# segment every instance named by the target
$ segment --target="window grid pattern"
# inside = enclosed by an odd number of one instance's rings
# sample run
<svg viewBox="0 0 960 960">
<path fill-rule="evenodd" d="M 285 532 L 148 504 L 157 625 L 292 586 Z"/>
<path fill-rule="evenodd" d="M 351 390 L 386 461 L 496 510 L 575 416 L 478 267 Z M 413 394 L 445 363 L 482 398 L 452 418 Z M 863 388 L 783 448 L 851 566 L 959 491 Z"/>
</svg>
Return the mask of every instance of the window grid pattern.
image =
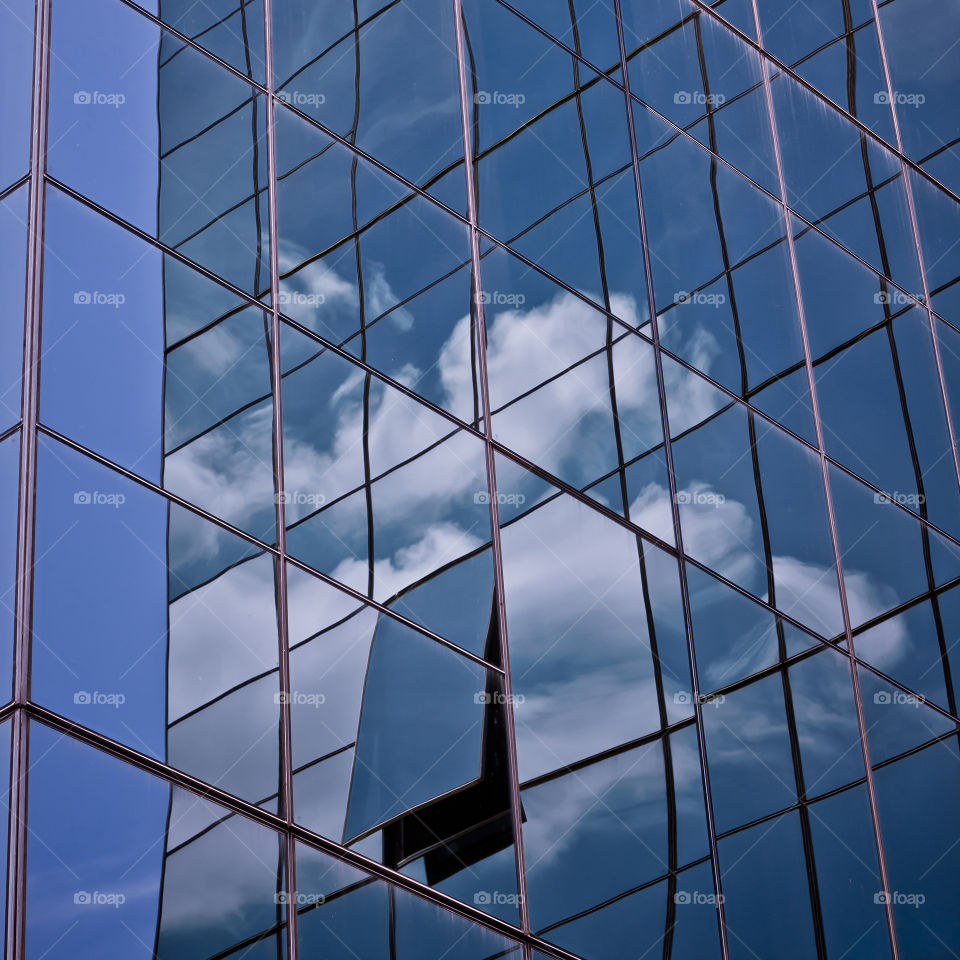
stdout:
<svg viewBox="0 0 960 960">
<path fill-rule="evenodd" d="M 635 48 L 619 1 L 610 9 L 616 60 L 601 68 L 585 51 L 576 6 L 571 1 L 569 35 L 555 36 L 523 10 L 501 1 L 454 3 L 450 12 L 459 89 L 455 91 L 464 153 L 470 158 L 469 173 L 460 158 L 420 178 L 407 177 L 367 147 L 359 124 L 361 33 L 396 3 L 364 18 L 354 3 L 352 27 L 330 49 L 346 42 L 357 65 L 355 111 L 350 129 L 328 125 L 277 90 L 273 29 L 277 2 L 249 2 L 191 34 L 128 1 L 117 0 L 137 18 L 165 28 L 167 40 L 182 47 L 159 62 L 161 69 L 190 54 L 247 85 L 253 130 L 251 193 L 233 199 L 175 244 L 49 171 L 41 158 L 47 157 L 50 0 L 38 2 L 30 173 L 0 195 L 29 190 L 26 323 L 21 421 L 0 438 L 19 436 L 18 580 L 13 699 L 1 712 L 12 732 L 7 938 L 7 956 L 26 956 L 29 729 L 45 725 L 193 792 L 198 791 L 224 807 L 223 818 L 247 818 L 279 832 L 277 891 L 296 890 L 298 861 L 309 847 L 367 872 L 356 888 L 387 883 L 390 897 L 410 892 L 497 934 L 507 934 L 502 951 L 489 954 L 557 957 L 591 956 L 580 944 L 575 924 L 661 885 L 665 904 L 662 953 L 670 957 L 682 932 L 684 871 L 710 867 L 718 950 L 723 957 L 744 955 L 736 919 L 726 916 L 724 842 L 796 814 L 814 947 L 811 956 L 833 951 L 819 887 L 815 806 L 864 788 L 875 842 L 881 906 L 892 956 L 899 957 L 895 890 L 884 851 L 879 773 L 955 738 L 959 721 L 950 665 L 950 630 L 940 603 L 960 583 L 960 574 L 941 559 L 960 550 L 960 527 L 951 527 L 950 511 L 930 509 L 930 467 L 910 427 L 915 414 L 899 321 L 922 313 L 955 485 L 959 474 L 946 354 L 957 330 L 931 306 L 956 278 L 931 289 L 922 228 L 914 199 L 915 182 L 955 198 L 921 166 L 951 143 L 917 160 L 906 155 L 876 0 L 871 0 L 871 20 L 856 25 L 844 4 L 844 31 L 829 41 L 849 43 L 858 31 L 874 29 L 884 70 L 892 143 L 857 119 L 855 99 L 837 104 L 802 76 L 803 57 L 788 67 L 763 41 L 763 17 L 757 0 L 744 23 L 728 21 L 700 0 L 690 0 L 687 17 Z M 275 594 L 278 652 L 275 665 L 196 705 L 168 725 L 172 728 L 228 696 L 273 675 L 279 694 L 277 787 L 272 796 L 243 795 L 48 707 L 31 689 L 38 466 L 43 441 L 107 468 L 268 559 Z M 512 856 L 516 865 L 516 920 L 512 923 L 403 873 L 404 856 L 381 860 L 308 827 L 295 814 L 296 777 L 344 748 L 297 763 L 294 651 L 336 625 L 295 640 L 290 627 L 294 574 L 327 586 L 378 619 L 428 641 L 478 669 L 501 702 Z M 217 315 L 209 330 L 253 310 L 263 320 L 270 387 L 164 450 L 164 461 L 264 403 L 271 413 L 269 478 L 276 494 L 274 535 L 225 515 L 176 488 L 172 468 L 156 477 L 45 421 L 40 386 L 45 204 L 54 190 L 162 255 L 165 263 L 186 266 L 230 294 L 236 303 Z M 511 663 L 513 577 L 508 555 L 528 518 L 566 503 L 634 544 L 646 622 L 643 644 L 651 653 L 655 730 L 586 751 L 574 760 L 531 768 L 517 745 L 525 673 Z M 537 854 L 520 840 L 532 832 L 535 803 L 526 799 L 554 782 L 578 782 L 579 774 L 654 745 L 665 792 L 666 869 L 549 923 L 531 887 Z M 459 557 L 383 594 L 376 565 L 375 491 L 409 463 L 453 440 L 482 449 L 478 503 L 489 505 L 489 534 Z M 284 283 L 319 257 L 284 261 L 282 180 L 333 155 L 348 158 L 348 231 L 326 248 L 355 260 L 360 293 L 358 329 L 336 336 L 285 307 L 296 300 Z M 312 364 L 334 358 L 361 379 L 360 476 L 355 484 L 292 521 L 286 456 L 288 383 Z M 741 457 L 755 483 L 762 574 L 758 587 L 698 549 L 679 450 L 686 456 L 699 429 L 740 418 L 747 430 Z M 818 370 L 875 336 L 889 347 L 917 496 L 906 500 L 843 441 L 842 429 L 819 409 Z M 711 784 L 711 712 L 765 681 L 777 684 L 788 756 L 788 789 L 796 798 L 738 820 L 717 817 L 723 802 Z M 509 396 L 495 382 L 500 356 L 491 356 L 504 322 L 494 308 L 484 277 L 510 274 L 505 262 L 603 325 L 602 343 L 562 362 L 546 381 Z M 804 607 L 779 599 L 784 582 L 777 575 L 779 531 L 767 522 L 776 507 L 766 503 L 770 452 L 774 442 L 814 464 L 823 500 L 840 620 L 811 619 Z M 470 361 L 467 402 L 449 410 L 428 385 L 402 376 L 376 346 L 377 327 L 450 277 L 469 275 L 465 338 Z M 666 248 L 652 236 L 650 198 L 657 186 L 656 160 L 675 143 L 707 165 L 721 269 L 671 301 L 660 302 L 658 279 Z M 542 39 L 550 56 L 567 59 L 572 85 L 531 119 L 487 145 L 478 110 L 484 82 L 483 19 L 495 7 L 515 25 Z M 545 208 L 518 232 L 500 228 L 484 166 L 536 126 L 568 107 L 577 115 L 574 137 L 582 152 L 585 176 L 575 193 Z M 776 100 L 777 82 L 790 80 L 858 140 L 866 189 L 839 206 L 816 215 L 795 198 L 780 133 L 788 129 Z M 550 383 L 585 377 L 588 365 L 603 366 L 614 460 L 587 478 L 551 456 L 548 448 L 523 446 L 507 426 L 513 410 Z M 467 240 L 444 272 L 391 305 L 366 304 L 364 245 L 387 216 L 421 204 L 445 222 L 464 228 Z M 832 492 L 840 486 L 866 496 L 920 539 L 923 571 L 919 590 L 854 612 L 848 583 L 858 576 L 849 557 L 851 536 Z M 793 684 L 806 664 L 832 659 L 847 665 L 863 772 L 819 791 L 805 771 L 803 698 Z M 787 259 L 802 353 L 758 382 L 748 374 L 751 346 L 737 308 L 738 271 L 772 252 Z M 694 577 L 772 619 L 775 653 L 771 663 L 716 683 L 699 662 L 697 592 Z M 883 318 L 819 352 L 808 316 L 802 251 L 817 244 L 871 280 Z M 478 648 L 448 632 L 403 597 L 454 567 L 488 552 L 494 599 L 486 641 Z M 679 124 L 635 87 L 630 64 L 678 31 L 693 28 L 705 104 L 704 114 Z M 858 656 L 858 639 L 929 605 L 944 677 L 942 697 L 933 697 L 875 656 L 869 643 Z M 290 541 L 296 527 L 354 497 L 363 498 L 367 542 L 364 576 L 349 582 Z M 678 340 L 663 334 L 677 314 L 719 285 L 729 303 L 739 375 L 716 376 Z M 634 188 L 635 232 L 644 282 L 638 308 L 632 314 L 615 294 L 605 267 L 617 242 L 607 240 L 602 222 L 605 188 L 624 175 Z M 589 288 L 523 239 L 581 201 L 599 266 L 599 290 Z M 775 177 L 771 189 L 740 168 L 744 165 L 717 136 L 722 113 L 756 94 L 767 120 Z M 251 205 L 256 224 L 251 284 L 221 276 L 221 267 L 191 252 L 189 243 L 244 205 Z M 437 424 L 430 447 L 377 470 L 375 419 L 380 391 L 426 415 Z M 903 749 L 876 751 L 866 701 L 879 682 L 889 697 L 913 697 L 940 724 Z M 698 777 L 701 777 L 707 848 L 688 859 L 680 851 L 675 737 L 693 732 Z M 783 231 L 738 257 L 731 254 L 721 183 L 734 182 L 773 208 Z M 623 344 L 643 345 L 654 385 L 659 436 L 636 453 L 635 426 L 617 396 L 628 393 L 624 373 L 618 368 Z M 761 77 L 730 100 L 711 99 L 703 30 L 716 32 L 752 52 L 761 66 Z M 680 635 L 689 658 L 689 690 L 674 692 L 651 584 L 672 563 L 679 597 Z M 592 156 L 588 97 L 617 94 L 628 134 L 627 159 L 609 169 Z M 296 958 L 303 918 L 319 906 L 286 897 L 273 925 L 209 955 L 243 955 L 253 945 L 276 940 L 278 950 Z M 891 187 L 903 190 L 919 286 L 913 290 L 889 252 L 882 211 Z M 637 505 L 632 470 L 662 461 L 668 496 L 655 523 Z M 866 203 L 876 232 L 861 248 L 830 223 L 852 205 Z M 362 185 L 373 174 L 390 183 L 395 201 L 370 219 L 362 212 Z M 292 167 L 280 156 L 284 124 L 319 147 Z M 236 61 L 207 39 L 216 29 L 239 21 L 243 59 Z M 710 392 L 709 411 L 686 421 L 677 397 L 695 388 Z M 521 473 L 543 492 L 521 513 L 507 509 Z M 763 391 L 795 375 L 788 409 L 769 405 Z M 165 368 L 198 331 L 164 346 Z M 263 17 L 262 63 L 251 16 Z M 797 405 L 809 410 L 809 425 L 789 415 Z M 670 708 L 687 693 L 690 708 L 684 716 Z M 288 366 L 285 341 L 297 343 L 296 359 Z M 458 189 L 448 186 L 458 176 L 465 183 L 461 210 Z M 188 136 L 159 156 L 163 159 L 191 141 Z M 431 843 L 441 849 L 450 838 L 434 833 Z M 168 846 L 163 858 L 174 857 L 185 845 Z M 649 138 L 639 116 L 658 128 Z"/>
</svg>

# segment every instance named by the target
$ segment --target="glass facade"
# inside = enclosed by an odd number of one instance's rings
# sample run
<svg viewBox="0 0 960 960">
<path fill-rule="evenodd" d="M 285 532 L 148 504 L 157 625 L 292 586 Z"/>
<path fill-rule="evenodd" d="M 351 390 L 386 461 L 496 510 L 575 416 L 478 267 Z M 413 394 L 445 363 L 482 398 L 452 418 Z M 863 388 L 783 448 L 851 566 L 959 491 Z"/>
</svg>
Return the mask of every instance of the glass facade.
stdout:
<svg viewBox="0 0 960 960">
<path fill-rule="evenodd" d="M 0 7 L 0 264 L 9 298 L 0 343 L 0 764 L 5 771 L 5 957 L 404 960 L 948 959 L 960 953 L 960 515 L 960 211 L 960 7 L 932 0 L 271 0 L 6 0 Z"/>
</svg>

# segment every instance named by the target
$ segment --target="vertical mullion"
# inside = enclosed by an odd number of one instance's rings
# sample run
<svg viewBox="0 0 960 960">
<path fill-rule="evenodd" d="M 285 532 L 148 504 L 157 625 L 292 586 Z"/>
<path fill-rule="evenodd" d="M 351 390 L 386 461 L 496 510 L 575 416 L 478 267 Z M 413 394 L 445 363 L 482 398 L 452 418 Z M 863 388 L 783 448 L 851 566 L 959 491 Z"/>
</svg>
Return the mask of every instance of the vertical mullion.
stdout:
<svg viewBox="0 0 960 960">
<path fill-rule="evenodd" d="M 892 906 L 889 895 L 890 887 L 880 824 L 880 820 L 853 636 L 845 584 L 839 538 L 819 408 L 791 221 L 791 213 L 787 203 L 786 185 L 771 87 L 771 63 L 764 55 L 762 59 L 764 92 L 777 170 L 779 190 L 805 362 L 816 434 L 821 473 L 835 563 L 859 733 L 864 763 L 866 784 L 881 882 L 885 898 L 885 910 L 888 933 L 893 959 L 900 959 Z M 751 0 L 756 33 L 762 48 L 763 40 L 757 0 Z"/>
<path fill-rule="evenodd" d="M 887 91 L 898 157 L 907 205 L 912 237 L 917 258 L 925 309 L 930 327 L 933 348 L 956 476 L 960 488 L 960 458 L 943 368 L 937 328 L 937 320 L 933 312 L 912 186 L 910 178 L 910 168 L 906 162 L 898 113 L 895 102 L 893 85 L 880 18 L 877 0 L 870 0 L 872 8 L 885 86 Z"/>
<path fill-rule="evenodd" d="M 273 463 L 276 510 L 276 534 L 279 556 L 275 558 L 275 589 L 279 643 L 280 725 L 280 751 L 281 775 L 279 812 L 289 827 L 293 822 L 293 790 L 288 613 L 283 441 L 281 329 L 279 311 L 279 240 L 278 236 L 275 101 L 275 79 L 273 61 L 272 0 L 264 0 L 264 34 L 266 98 L 266 127 L 268 170 L 268 212 L 270 255 L 271 325 L 271 371 L 273 410 Z M 286 909 L 288 960 L 298 960 L 297 916 L 296 845 L 293 833 L 288 830 L 285 834 L 284 862 L 287 894 Z"/>
<path fill-rule="evenodd" d="M 717 899 L 717 914 L 723 960 L 729 960 L 729 949 L 709 773 L 693 633 L 691 611 L 678 504 L 667 403 L 654 294 L 653 277 L 645 215 L 628 64 L 620 0 L 613 0 L 617 27 L 621 73 L 624 90 L 628 129 L 636 192 L 645 279 L 646 283 L 662 425 L 664 437 L 664 452 L 667 469 L 672 521 L 677 552 L 677 558 L 695 716 L 712 869 Z"/>
<path fill-rule="evenodd" d="M 504 585 L 491 413 L 486 360 L 486 331 L 480 272 L 480 256 L 477 205 L 474 176 L 470 105 L 473 99 L 468 96 L 467 74 L 464 33 L 466 29 L 461 0 L 453 0 L 457 50 L 461 115 L 470 240 L 472 281 L 471 290 L 476 327 L 477 354 L 484 432 L 485 455 L 488 480 L 494 584 L 500 651 L 500 665 L 503 671 L 504 710 L 510 783 L 511 808 L 521 927 L 524 934 L 530 934 L 522 828 L 521 806 L 512 689 L 504 592 Z M 524 955 L 528 955 L 530 947 L 524 946 Z"/>
<path fill-rule="evenodd" d="M 32 620 L 33 564 L 36 488 L 37 430 L 39 375 L 40 309 L 42 294 L 43 235 L 48 63 L 49 0 L 37 0 L 35 11 L 28 228 L 24 324 L 17 538 L 17 562 L 14 676 L 13 699 L 18 708 L 12 718 L 12 735 L 5 945 L 6 956 L 12 960 L 25 955 L 26 829 L 29 734 L 27 715 L 24 708 L 30 698 L 30 651 Z"/>
</svg>

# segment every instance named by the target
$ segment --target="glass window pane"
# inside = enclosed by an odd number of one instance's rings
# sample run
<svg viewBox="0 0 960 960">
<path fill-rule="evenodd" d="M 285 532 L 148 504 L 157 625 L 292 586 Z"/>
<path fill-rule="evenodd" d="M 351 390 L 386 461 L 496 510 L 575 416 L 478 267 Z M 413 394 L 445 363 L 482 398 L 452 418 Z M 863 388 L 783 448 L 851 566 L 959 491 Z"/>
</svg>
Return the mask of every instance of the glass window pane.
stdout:
<svg viewBox="0 0 960 960">
<path fill-rule="evenodd" d="M 255 803 L 275 801 L 278 774 L 279 714 L 278 647 L 272 560 L 255 547 L 138 484 L 45 437 L 39 451 L 32 671 L 34 699 L 59 713 Z"/>
<path fill-rule="evenodd" d="M 258 295 L 269 288 L 269 245 L 266 188 L 265 104 L 255 90 L 191 47 L 164 61 L 164 30 L 118 0 L 93 0 L 82 7 L 68 0 L 55 0 L 52 17 L 48 167 L 52 176 L 252 295 Z"/>
<path fill-rule="evenodd" d="M 270 373 L 270 327 L 268 315 L 130 233 L 52 188 L 48 194 L 45 241 L 47 252 L 44 280 L 41 421 L 55 430 L 267 542 L 274 543 L 276 506 L 273 478 L 273 410 Z"/>
<path fill-rule="evenodd" d="M 5 429 L 19 420 L 21 404 L 24 329 L 23 325 L 25 301 L 29 185 L 25 185 L 0 200 L 0 276 L 5 296 L 5 320 L 0 330 L 0 429 Z"/>
<path fill-rule="evenodd" d="M 721 840 L 719 850 L 725 911 L 731 955 L 738 960 L 760 956 L 787 956 L 801 960 L 817 957 L 810 894 L 804 868 L 805 860 L 798 813 L 792 812 Z"/>
<path fill-rule="evenodd" d="M 261 0 L 206 0 L 202 3 L 182 0 L 136 0 L 141 7 L 256 82 L 265 83 L 264 15 Z M 186 45 L 172 34 L 164 34 L 160 57 L 161 65 L 181 54 Z"/>
<path fill-rule="evenodd" d="M 400 960 L 430 960 L 445 956 L 474 960 L 502 957 L 520 960 L 519 948 L 510 940 L 311 848 L 299 844 L 297 848 L 297 888 L 296 896 L 300 945 L 307 956 L 330 957 L 342 955 L 345 949 L 357 960 L 376 960 L 391 955 Z"/>
<path fill-rule="evenodd" d="M 499 675 L 292 566 L 288 570 L 294 807 L 297 822 L 339 843 L 354 846 L 391 867 L 511 921 L 517 922 L 516 881 L 504 718 L 505 699 Z M 498 890 L 503 897 L 475 900 L 484 891 Z M 489 641 L 497 644 L 495 628 Z"/>
<path fill-rule="evenodd" d="M 301 0 L 277 0 L 273 5 L 275 86 L 280 98 L 348 140 L 417 185 L 424 186 L 459 212 L 466 210 L 455 28 L 452 6 L 439 0 L 403 0 L 399 3 L 379 3 L 367 13 L 357 5 Z"/>
<path fill-rule="evenodd" d="M 111 956 L 182 958 L 195 960 L 223 954 L 251 939 L 283 956 L 285 919 L 278 883 L 283 874 L 281 838 L 273 831 L 238 816 L 66 736 L 35 723 L 31 724 L 26 936 L 26 955 L 30 960 Z M 207 828 L 182 838 L 174 816 L 207 820 Z M 266 954 L 254 951 L 258 960 Z"/>
</svg>

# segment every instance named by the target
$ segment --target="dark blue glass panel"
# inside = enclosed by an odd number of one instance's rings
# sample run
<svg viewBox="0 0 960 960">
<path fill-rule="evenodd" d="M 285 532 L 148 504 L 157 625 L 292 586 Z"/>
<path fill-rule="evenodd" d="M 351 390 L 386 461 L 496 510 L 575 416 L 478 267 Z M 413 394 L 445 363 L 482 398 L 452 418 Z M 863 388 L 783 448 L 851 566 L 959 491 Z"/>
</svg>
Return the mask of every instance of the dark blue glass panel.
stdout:
<svg viewBox="0 0 960 960">
<path fill-rule="evenodd" d="M 617 960 L 624 957 L 662 956 L 665 951 L 674 960 L 707 960 L 721 956 L 716 897 L 710 863 L 704 863 L 684 871 L 670 880 L 652 885 L 545 933 L 546 939 L 591 960 Z M 547 960 L 542 954 L 533 953 L 540 960 Z"/>
<path fill-rule="evenodd" d="M 619 65 L 619 51 L 614 3 L 610 0 L 578 0 L 565 4 L 542 4 L 532 0 L 518 0 L 511 5 L 565 45 L 577 51 L 579 55 L 600 69 L 608 70 Z"/>
<path fill-rule="evenodd" d="M 189 0 L 136 0 L 141 7 L 256 82 L 265 83 L 264 13 L 261 0 L 204 0 L 203 4 Z M 172 34 L 164 34 L 160 56 L 161 65 L 180 55 L 186 44 Z"/>
<path fill-rule="evenodd" d="M 798 813 L 794 812 L 720 840 L 719 850 L 726 918 L 731 956 L 737 960 L 757 957 L 789 957 L 795 960 L 817 957 L 810 896 L 804 868 L 805 860 Z"/>
<path fill-rule="evenodd" d="M 934 0 L 898 0 L 881 5 L 880 19 L 892 78 L 894 107 L 897 113 L 905 152 L 956 193 L 960 186 L 960 156 L 956 143 L 960 130 L 952 95 L 958 79 L 956 51 L 952 44 L 960 25 L 960 13 L 953 5 L 938 3 Z"/>
<path fill-rule="evenodd" d="M 876 780 L 884 847 L 889 875 L 894 914 L 901 954 L 934 958 L 948 958 L 960 935 L 960 917 L 956 909 L 959 876 L 956 812 L 960 789 L 960 758 L 954 738 L 876 771 Z"/>
<path fill-rule="evenodd" d="M 630 59 L 631 92 L 773 194 L 778 190 L 777 170 L 763 85 L 763 70 L 760 55 L 709 15 L 687 1 L 657 0 L 636 6 L 633 23 L 648 39 Z"/>
<path fill-rule="evenodd" d="M 719 832 L 739 826 L 788 806 L 796 801 L 796 791 L 784 705 L 784 693 L 780 676 L 772 675 L 708 703 L 703 719 L 716 824 Z"/>
<path fill-rule="evenodd" d="M 376 960 L 392 954 L 399 960 L 426 960 L 446 956 L 472 960 L 485 960 L 497 957 L 520 959 L 519 947 L 508 939 L 317 851 L 300 844 L 297 848 L 297 894 L 299 939 L 306 956 L 339 956 L 346 948 L 355 960 Z"/>
<path fill-rule="evenodd" d="M 874 765 L 906 753 L 936 738 L 958 729 L 958 724 L 929 706 L 922 695 L 902 690 L 859 666 L 858 670 L 871 760 Z"/>
<path fill-rule="evenodd" d="M 890 609 L 960 575 L 960 548 L 930 528 L 888 496 L 873 491 L 836 468 L 831 468 L 830 478 L 852 626 L 857 627 Z"/>
<path fill-rule="evenodd" d="M 623 92 L 493 0 L 470 0 L 464 6 L 466 41 L 469 47 L 468 76 L 479 225 L 553 275 L 628 322 L 636 322 L 630 314 L 644 299 L 642 259 Z M 634 271 L 624 270 L 624 263 L 633 261 Z"/>
<path fill-rule="evenodd" d="M 411 0 L 379 4 L 366 17 L 357 4 L 303 0 L 279 0 L 273 3 L 275 84 L 279 98 L 348 140 L 412 182 L 425 187 L 463 214 L 466 206 L 455 26 L 452 6 L 439 0 Z"/>
<path fill-rule="evenodd" d="M 888 150 L 858 131 L 856 127 L 822 105 L 814 95 L 781 72 L 771 81 L 782 155 L 788 202 L 799 214 L 909 291 L 916 292 L 922 289 L 900 164 Z"/>
<path fill-rule="evenodd" d="M 666 874 L 669 870 L 707 855 L 703 797 L 695 728 L 690 726 L 663 741 L 657 740 L 529 788 L 523 792 L 525 854 L 532 926 L 536 929 L 548 927 Z"/>
<path fill-rule="evenodd" d="M 829 955 L 871 958 L 879 960 L 890 956 L 890 946 L 882 904 L 877 902 L 881 884 L 870 807 L 865 786 L 858 786 L 812 805 L 809 809 L 810 827 L 816 864 L 825 939 Z"/>
</svg>

